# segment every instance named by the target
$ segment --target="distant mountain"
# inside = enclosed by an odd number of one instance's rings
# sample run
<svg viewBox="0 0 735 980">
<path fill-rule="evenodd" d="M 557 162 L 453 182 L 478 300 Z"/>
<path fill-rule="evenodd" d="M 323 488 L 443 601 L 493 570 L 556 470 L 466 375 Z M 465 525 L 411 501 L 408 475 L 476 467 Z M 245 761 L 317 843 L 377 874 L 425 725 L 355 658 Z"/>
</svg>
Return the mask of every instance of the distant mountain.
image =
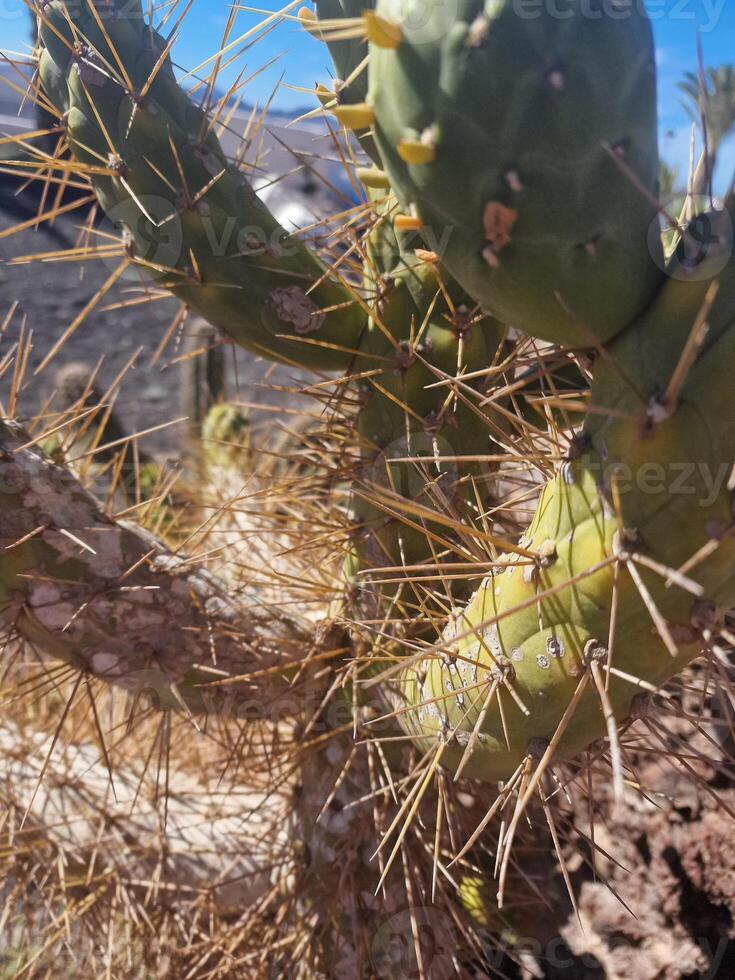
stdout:
<svg viewBox="0 0 735 980">
<path fill-rule="evenodd" d="M 0 115 L 12 119 L 17 117 L 19 107 L 23 102 L 22 96 L 9 84 L 24 87 L 23 74 L 29 82 L 33 75 L 33 69 L 29 66 L 21 71 L 12 65 L 0 61 Z M 309 112 L 314 106 L 305 106 L 292 109 L 270 106 L 267 113 L 269 121 L 276 125 L 285 126 Z M 237 114 L 247 119 L 253 111 L 253 104 L 240 101 Z M 27 99 L 21 109 L 20 118 L 33 118 L 33 104 Z M 307 123 L 309 129 L 319 125 L 319 120 Z M 0 128 L 4 128 L 5 120 L 0 124 Z M 232 99 L 231 105 L 237 100 Z"/>
<path fill-rule="evenodd" d="M 245 160 L 252 167 L 250 178 L 262 198 L 278 219 L 288 229 L 306 226 L 357 201 L 354 188 L 335 149 L 330 132 L 318 117 L 295 125 L 290 124 L 310 110 L 305 108 L 290 110 L 269 107 L 267 119 L 252 131 Z M 0 135 L 18 135 L 38 127 L 33 104 L 5 82 L 24 87 L 22 76 L 10 65 L 0 63 Z M 242 151 L 241 134 L 248 131 L 253 106 L 241 102 L 220 139 L 224 151 L 231 159 Z M 0 173 L 0 203 L 7 208 L 7 197 L 15 193 L 16 184 L 12 177 Z M 10 144 L 0 145 L 0 158 L 17 157 L 17 149 Z M 33 73 L 29 67 L 26 77 L 29 81 Z"/>
<path fill-rule="evenodd" d="M 23 90 L 32 78 L 32 69 L 27 69 L 25 81 L 22 74 L 11 65 L 0 63 L 0 136 L 18 135 L 38 127 L 33 104 L 29 98 L 24 100 L 20 92 L 10 86 L 9 82 Z M 0 145 L 0 158 L 7 157 L 8 152 L 12 153 L 12 147 Z"/>
</svg>

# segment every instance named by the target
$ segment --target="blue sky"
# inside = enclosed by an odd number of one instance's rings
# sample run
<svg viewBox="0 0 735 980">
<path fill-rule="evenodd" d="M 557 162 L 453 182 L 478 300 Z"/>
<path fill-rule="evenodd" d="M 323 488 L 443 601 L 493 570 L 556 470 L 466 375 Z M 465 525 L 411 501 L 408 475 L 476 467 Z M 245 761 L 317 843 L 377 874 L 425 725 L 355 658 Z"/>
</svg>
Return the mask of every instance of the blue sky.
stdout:
<svg viewBox="0 0 735 980">
<path fill-rule="evenodd" d="M 696 67 L 696 40 L 698 30 L 702 39 L 705 63 L 714 65 L 730 61 L 735 47 L 735 2 L 731 0 L 646 0 L 653 23 L 658 52 L 661 137 L 662 156 L 684 169 L 688 158 L 689 124 L 678 100 L 676 84 L 685 70 Z M 249 102 L 264 101 L 283 75 L 283 83 L 274 103 L 285 108 L 310 104 L 310 98 L 285 87 L 289 85 L 311 88 L 315 82 L 328 78 L 329 62 L 324 47 L 306 35 L 293 22 L 285 22 L 243 54 L 224 78 L 230 78 L 246 65 L 248 75 L 275 57 L 278 62 L 249 84 L 245 97 Z M 187 69 L 192 68 L 217 49 L 231 6 L 223 0 L 195 0 L 174 53 L 177 63 Z M 27 42 L 27 20 L 21 0 L 0 0 L 0 37 L 3 48 L 21 50 Z M 238 12 L 234 37 L 242 35 L 265 16 L 242 9 Z M 728 181 L 735 167 L 735 141 L 731 141 L 721 158 L 721 180 Z M 249 0 L 266 12 L 279 10 L 282 0 Z"/>
</svg>

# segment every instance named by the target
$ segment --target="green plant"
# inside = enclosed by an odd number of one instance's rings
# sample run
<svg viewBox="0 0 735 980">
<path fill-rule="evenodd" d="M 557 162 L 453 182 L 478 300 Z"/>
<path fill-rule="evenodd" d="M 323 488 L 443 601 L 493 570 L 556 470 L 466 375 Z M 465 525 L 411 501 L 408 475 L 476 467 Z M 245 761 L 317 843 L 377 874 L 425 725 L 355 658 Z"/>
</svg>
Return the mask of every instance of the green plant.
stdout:
<svg viewBox="0 0 735 980">
<path fill-rule="evenodd" d="M 658 166 L 652 38 L 642 11 L 617 20 L 586 16 L 569 3 L 569 18 L 519 16 L 512 3 L 468 4 L 448 22 L 442 4 L 426 4 L 419 28 L 413 28 L 402 3 L 384 2 L 377 10 L 394 24 L 400 41 L 372 47 L 369 97 L 376 138 L 387 176 L 424 231 L 448 226 L 452 232 L 442 259 L 472 295 L 509 322 L 544 339 L 598 350 L 590 410 L 557 477 L 548 484 L 519 552 L 506 561 L 453 620 L 444 645 L 445 656 L 415 657 L 399 679 L 405 701 L 420 707 L 401 716 L 407 730 L 439 745 L 444 764 L 461 765 L 480 778 L 509 778 L 520 773 L 530 747 L 576 753 L 605 729 L 596 693 L 583 691 L 588 680 L 609 669 L 613 642 L 619 670 L 656 687 L 701 650 L 702 634 L 735 599 L 730 576 L 732 509 L 726 474 L 733 446 L 729 421 L 723 420 L 706 443 L 700 431 L 701 400 L 712 364 L 726 360 L 732 340 L 732 226 L 729 213 L 706 215 L 686 233 L 667 267 L 655 228 Z M 603 683 L 605 708 L 620 722 L 629 715 L 637 687 L 609 676 Z M 477 676 L 482 671 L 518 692 L 504 718 L 491 682 Z M 672 473 L 691 464 L 694 476 L 681 494 L 670 488 Z M 639 478 L 646 465 L 666 475 L 655 492 Z M 627 84 L 603 98 L 621 64 Z M 574 303 L 563 304 L 565 277 L 572 276 Z M 484 697 L 446 696 L 456 686 L 463 692 L 479 687 Z M 625 191 L 611 199 L 604 190 L 612 179 Z M 705 547 L 712 550 L 705 565 L 692 561 Z M 688 580 L 679 569 L 697 567 L 696 581 Z M 633 470 L 624 491 L 618 469 Z M 682 524 L 681 533 L 667 536 L 665 528 Z"/>
<path fill-rule="evenodd" d="M 498 859 L 502 905 L 521 817 L 537 794 L 547 809 L 549 768 L 608 736 L 618 795 L 623 795 L 618 726 L 644 713 L 642 699 L 721 639 L 722 611 L 735 602 L 732 484 L 735 420 L 715 407 L 727 403 L 734 338 L 732 206 L 675 229 L 678 246 L 667 264 L 660 241 L 654 59 L 650 28 L 643 12 L 613 18 L 603 2 L 590 18 L 571 0 L 565 17 L 520 18 L 512 2 L 464 0 L 450 14 L 441 2 L 320 3 L 300 21 L 332 49 L 341 83 L 317 96 L 336 119 L 355 130 L 373 165 L 361 169 L 370 224 L 347 249 L 360 263 L 321 256 L 278 226 L 217 142 L 214 126 L 175 82 L 166 47 L 136 6 L 52 1 L 41 9 L 41 82 L 64 117 L 69 150 L 128 244 L 124 265 L 135 263 L 243 347 L 289 364 L 347 373 L 345 456 L 338 476 L 351 495 L 344 573 L 348 594 L 337 618 L 350 633 L 325 684 L 341 711 L 331 771 L 321 754 L 303 764 L 307 789 L 334 774 L 338 813 L 374 791 L 372 778 L 348 778 L 352 727 L 383 720 L 384 752 L 401 768 L 390 741 L 416 750 L 397 818 L 386 830 L 398 840 L 379 877 L 383 883 L 399 851 L 398 819 L 415 817 L 437 772 L 502 785 L 498 796 L 470 832 L 471 865 L 458 882 L 458 903 L 483 927 L 491 921 L 472 844 L 494 814 L 504 810 L 507 822 Z M 534 441 L 545 485 L 526 533 L 510 541 L 500 517 L 506 447 Z M 205 673 L 190 650 L 185 662 L 157 673 L 153 690 L 164 705 L 201 711 Z M 307 847 L 317 865 L 338 852 L 339 830 L 317 826 L 326 800 L 317 791 L 305 801 Z M 16 549 L 15 564 L 1 580 L 8 609 L 22 572 L 62 558 L 42 536 Z M 100 673 L 90 652 L 101 641 L 70 633 L 56 654 L 114 683 L 129 672 Z M 262 669 L 284 686 L 310 671 L 276 656 Z M 356 893 L 373 890 L 375 873 L 355 856 Z M 337 914 L 336 936 L 326 943 L 336 957 L 350 930 Z M 86 577 L 89 561 L 60 567 L 65 577 Z M 282 623 L 286 644 L 304 643 L 300 629 Z M 533 348 L 538 370 L 524 371 L 523 345 Z M 42 637 L 25 608 L 22 625 L 38 643 Z M 583 426 L 574 421 L 580 400 L 587 403 Z M 225 713 L 228 704 L 215 698 L 206 707 Z M 543 353 L 533 341 L 557 345 Z"/>
<path fill-rule="evenodd" d="M 679 87 L 684 97 L 684 105 L 694 122 L 699 123 L 704 122 L 709 153 L 713 162 L 722 143 L 732 132 L 735 121 L 735 71 L 731 64 L 707 68 L 702 76 L 691 72 L 686 73 Z"/>
</svg>

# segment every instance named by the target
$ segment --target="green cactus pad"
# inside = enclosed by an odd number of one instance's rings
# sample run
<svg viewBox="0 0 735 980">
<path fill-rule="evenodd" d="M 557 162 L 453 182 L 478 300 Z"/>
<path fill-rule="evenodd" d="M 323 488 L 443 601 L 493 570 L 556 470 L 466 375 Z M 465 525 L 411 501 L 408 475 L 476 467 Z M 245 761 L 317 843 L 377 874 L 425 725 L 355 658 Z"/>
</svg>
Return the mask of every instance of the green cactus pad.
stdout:
<svg viewBox="0 0 735 980">
<path fill-rule="evenodd" d="M 368 80 L 368 71 L 359 72 L 348 87 L 341 85 L 357 72 L 368 53 L 367 46 L 363 40 L 346 40 L 328 41 L 329 51 L 334 63 L 340 85 L 340 103 L 346 104 L 364 103 L 367 94 Z M 359 18 L 365 10 L 375 8 L 374 0 L 315 0 L 318 15 L 320 19 L 329 21 L 344 18 Z"/>
<path fill-rule="evenodd" d="M 404 25 L 403 42 L 397 51 L 371 47 L 369 100 L 376 111 L 375 135 L 385 168 L 405 208 L 420 218 L 449 271 L 472 296 L 498 318 L 540 338 L 577 347 L 608 341 L 645 310 L 661 285 L 663 261 L 656 232 L 658 164 L 654 51 L 649 23 L 640 3 L 613 17 L 609 4 L 562 0 L 558 16 L 541 4 L 528 15 L 511 0 L 464 0 L 449 7 L 438 0 L 379 0 L 377 12 Z M 406 163 L 403 142 L 423 142 L 436 150 L 430 162 Z"/>
</svg>

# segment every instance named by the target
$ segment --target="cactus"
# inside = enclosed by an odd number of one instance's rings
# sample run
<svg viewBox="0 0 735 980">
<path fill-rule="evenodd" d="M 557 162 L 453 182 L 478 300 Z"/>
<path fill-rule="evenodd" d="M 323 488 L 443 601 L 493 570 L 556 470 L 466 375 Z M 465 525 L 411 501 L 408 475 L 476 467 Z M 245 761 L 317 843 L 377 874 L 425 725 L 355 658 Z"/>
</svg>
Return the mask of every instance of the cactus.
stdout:
<svg viewBox="0 0 735 980">
<path fill-rule="evenodd" d="M 326 40 L 338 75 L 334 84 L 333 100 L 328 93 L 323 93 L 326 105 L 335 104 L 345 109 L 351 106 L 359 106 L 364 103 L 367 95 L 367 72 L 360 69 L 367 53 L 362 39 Z M 336 20 L 359 17 L 365 9 L 371 9 L 374 5 L 374 0 L 317 0 L 316 4 L 318 16 L 323 20 Z M 360 141 L 363 149 L 379 164 L 380 158 L 368 129 L 360 133 Z"/>
<path fill-rule="evenodd" d="M 503 902 L 510 844 L 552 761 L 571 760 L 605 735 L 615 756 L 618 725 L 641 714 L 640 694 L 657 689 L 717 641 L 722 610 L 735 603 L 732 479 L 735 420 L 712 406 L 727 404 L 729 368 L 735 361 L 732 202 L 675 231 L 679 246 L 665 263 L 660 238 L 654 66 L 650 27 L 640 5 L 615 18 L 606 4 L 565 0 L 566 16 L 522 17 L 510 0 L 462 0 L 450 9 L 438 0 L 318 1 L 319 15 L 300 15 L 309 32 L 329 43 L 342 85 L 316 94 L 338 121 L 355 130 L 373 165 L 361 169 L 370 227 L 352 243 L 364 267 L 339 259 L 331 265 L 277 225 L 252 192 L 240 168 L 225 158 L 205 117 L 176 85 L 163 40 L 145 24 L 140 10 L 111 1 L 79 7 L 52 0 L 40 12 L 43 85 L 66 119 L 69 147 L 105 209 L 127 233 L 128 257 L 240 345 L 278 361 L 346 374 L 357 397 L 343 477 L 349 476 L 351 533 L 344 570 L 352 644 L 318 674 L 349 722 L 326 725 L 336 760 L 300 762 L 312 818 L 304 832 L 312 873 L 336 854 L 334 827 L 350 828 L 349 798 L 389 797 L 394 784 L 377 789 L 373 770 L 349 772 L 354 752 L 349 740 L 371 714 L 366 690 L 376 690 L 385 721 L 382 755 L 419 780 L 403 796 L 399 815 L 415 816 L 437 771 L 478 780 L 472 816 L 502 783 L 489 815 L 518 798 L 500 847 L 497 902 Z M 583 427 L 567 424 L 563 402 L 515 414 L 526 376 L 506 354 L 513 349 L 507 326 L 524 333 L 518 347 L 538 341 L 590 350 L 593 382 Z M 494 533 L 498 454 L 537 427 L 541 419 L 550 421 L 542 452 L 565 440 L 565 455 L 541 492 L 535 515 L 517 544 Z M 50 531 L 26 542 L 0 580 L 6 618 L 18 579 L 40 560 L 82 579 L 87 567 L 68 566 Z M 192 652 L 155 687 L 164 707 L 199 708 L 203 678 Z M 492 921 L 474 854 L 457 879 L 455 907 L 484 929 Z M 358 915 L 338 913 L 329 946 L 351 977 L 365 961 L 361 941 L 344 948 Z M 47 641 L 61 658 L 88 669 L 83 618 L 62 642 L 29 624 L 25 605 L 21 626 Z M 588 394 L 579 362 L 554 349 L 555 368 L 536 388 Z M 376 883 L 358 834 L 348 873 L 356 895 L 368 894 Z M 419 566 L 438 570 L 439 586 L 420 592 L 409 572 Z M 263 669 L 279 683 L 294 680 L 294 667 L 275 656 Z M 233 422 L 230 406 L 216 406 L 205 427 L 210 434 Z M 467 541 L 473 536 L 492 571 L 483 581 Z M 381 886 L 395 861 L 401 837 L 381 871 Z M 312 907 L 340 886 L 331 876 Z M 444 575 L 459 555 L 466 574 Z M 234 643 L 227 647 L 233 674 L 240 665 Z M 335 791 L 320 792 L 314 766 Z M 415 753 L 408 765 L 391 740 Z M 381 568 L 407 572 L 382 581 Z M 426 896 L 430 887 L 425 874 L 415 886 Z M 289 623 L 285 643 L 301 635 Z"/>
<path fill-rule="evenodd" d="M 722 475 L 731 456 L 732 434 L 725 422 L 705 452 L 690 407 L 718 342 L 726 352 L 733 299 L 726 287 L 716 295 L 715 278 L 732 276 L 730 216 L 705 215 L 710 247 L 692 263 L 675 255 L 665 272 L 657 228 L 658 165 L 652 40 L 646 16 L 639 10 L 622 18 L 588 17 L 572 2 L 567 17 L 521 17 L 511 3 L 464 4 L 452 19 L 442 4 L 428 4 L 417 28 L 405 4 L 385 0 L 376 10 L 394 25 L 400 44 L 372 43 L 368 100 L 385 172 L 425 234 L 448 225 L 451 232 L 441 259 L 477 302 L 539 338 L 577 346 L 608 345 L 598 363 L 587 424 L 574 443 L 574 456 L 545 490 L 522 547 L 455 617 L 437 650 L 400 673 L 401 724 L 425 749 L 449 737 L 442 763 L 492 781 L 509 778 L 521 767 L 530 747 L 552 745 L 559 756 L 574 755 L 606 731 L 607 723 L 629 717 L 638 689 L 629 679 L 657 688 L 700 652 L 705 631 L 715 627 L 718 611 L 735 599 L 728 573 L 731 507 Z M 688 462 L 697 473 L 681 497 L 637 483 L 648 465 L 669 475 Z M 606 677 L 605 718 L 597 690 L 583 688 L 589 674 L 611 669 L 611 644 L 625 679 Z M 720 545 L 694 582 L 676 573 L 714 540 Z M 632 467 L 634 486 L 618 499 L 618 466 Z M 677 515 L 688 531 L 667 540 L 664 529 Z M 498 687 L 512 689 L 511 707 L 504 712 L 501 700 Z M 603 190 L 612 183 L 622 190 L 612 201 Z M 707 349 L 701 350 L 703 318 L 708 322 Z M 707 480 L 720 480 L 711 501 Z M 613 85 L 622 63 L 625 85 Z M 628 288 L 617 296 L 614 284 L 623 280 Z"/>
<path fill-rule="evenodd" d="M 71 474 L 45 457 L 18 426 L 0 420 L 0 464 L 2 468 L 3 505 L 0 515 L 0 543 L 4 555 L 0 570 L 0 617 L 33 644 L 92 676 L 102 677 L 108 683 L 148 695 L 159 709 L 175 708 L 193 712 L 235 713 L 251 698 L 264 696 L 263 686 L 251 683 L 246 674 L 264 663 L 293 660 L 294 652 L 308 642 L 308 633 L 293 620 L 229 594 L 225 584 L 196 566 L 189 567 L 142 529 L 110 521 L 90 493 L 80 486 Z M 223 670 L 243 676 L 243 683 L 227 691 L 210 686 Z M 277 684 L 274 698 L 286 693 Z M 251 659 L 244 650 L 260 651 Z M 212 645 L 213 629 L 217 632 L 216 647 Z M 38 578 L 33 575 L 35 568 L 44 570 Z"/>
<path fill-rule="evenodd" d="M 474 298 L 508 321 L 543 339 L 580 346 L 607 344 L 598 362 L 586 426 L 573 445 L 574 455 L 546 489 L 518 554 L 482 587 L 467 608 L 457 613 L 435 653 L 413 662 L 399 678 L 402 699 L 413 709 L 400 714 L 402 726 L 425 747 L 450 736 L 442 762 L 491 781 L 510 778 L 535 747 L 552 745 L 559 756 L 576 754 L 606 730 L 597 690 L 583 690 L 589 674 L 611 669 L 611 643 L 615 645 L 617 669 L 656 689 L 700 652 L 706 631 L 716 628 L 719 610 L 735 601 L 730 575 L 732 510 L 724 475 L 733 453 L 732 430 L 724 420 L 705 446 L 700 430 L 704 379 L 717 359 L 728 359 L 732 310 L 731 215 L 714 213 L 701 217 L 709 237 L 703 253 L 689 261 L 697 226 L 665 270 L 656 234 L 656 179 L 655 79 L 650 28 L 642 11 L 619 19 L 587 16 L 572 2 L 566 19 L 547 12 L 524 19 L 511 3 L 464 4 L 450 24 L 443 4 L 429 4 L 417 31 L 404 4 L 385 1 L 376 12 L 405 25 L 399 46 L 372 45 L 369 100 L 375 113 L 375 135 L 390 181 L 426 231 L 449 225 L 451 232 L 442 260 Z M 629 680 L 608 677 L 604 685 L 607 712 L 620 722 L 629 716 L 637 689 Z M 694 476 L 681 495 L 639 483 L 647 465 L 668 475 L 689 463 Z M 676 572 L 707 546 L 714 552 L 690 582 Z M 634 486 L 618 498 L 616 467 L 631 467 Z M 514 692 L 505 713 L 496 690 Z M 614 201 L 604 199 L 611 182 L 622 187 Z M 625 296 L 616 295 L 615 282 L 626 282 Z M 622 64 L 625 85 L 613 85 Z"/>
<path fill-rule="evenodd" d="M 378 294 L 366 321 L 367 300 L 359 300 L 355 288 L 321 265 L 304 244 L 280 230 L 248 186 L 243 174 L 223 157 L 211 129 L 175 84 L 167 59 L 150 83 L 163 46 L 136 15 L 119 16 L 105 6 L 75 13 L 70 23 L 63 2 L 45 8 L 40 34 L 46 46 L 41 62 L 41 75 L 50 95 L 57 91 L 67 111 L 67 136 L 79 163 L 92 168 L 91 178 L 101 203 L 130 236 L 131 256 L 177 295 L 244 346 L 282 360 L 323 369 L 349 368 L 368 375 L 366 401 L 359 424 L 362 454 L 372 473 L 367 482 L 391 480 L 376 462 L 392 446 L 396 455 L 418 455 L 426 466 L 428 457 L 487 454 L 492 448 L 486 433 L 470 424 L 470 411 L 439 389 L 427 394 L 413 407 L 413 398 L 427 382 L 463 371 L 472 374 L 490 365 L 504 332 L 499 324 L 465 310 L 457 290 L 445 299 L 442 278 L 410 254 L 409 263 L 397 245 L 369 277 L 368 290 Z M 385 514 L 358 502 L 355 517 L 369 537 L 373 564 L 400 561 L 399 540 L 389 531 L 390 542 L 376 542 L 375 525 L 385 523 Z M 131 93 L 107 70 L 118 58 L 124 65 L 134 89 Z M 424 533 L 418 545 L 405 547 L 406 560 L 419 560 L 428 554 Z M 240 230 L 258 228 L 262 241 L 242 250 Z M 215 244 L 224 241 L 233 218 L 237 221 L 225 255 L 216 255 Z M 476 489 L 465 479 L 463 490 L 466 506 L 477 507 Z M 409 401 L 411 421 L 402 404 Z"/>
<path fill-rule="evenodd" d="M 355 548 L 358 568 L 377 568 L 397 564 L 411 565 L 431 558 L 426 532 L 435 533 L 439 542 L 446 533 L 430 517 L 448 506 L 460 521 L 470 519 L 490 502 L 492 468 L 479 462 L 465 463 L 464 458 L 479 460 L 492 454 L 490 414 L 434 385 L 442 379 L 483 370 L 494 362 L 503 332 L 495 322 L 472 314 L 469 308 L 437 293 L 437 279 L 430 266 L 420 265 L 400 268 L 387 282 L 367 331 L 360 364 L 371 376 L 361 392 L 362 403 L 357 426 L 362 461 L 354 483 L 354 514 L 357 521 Z M 402 499 L 410 500 L 424 509 L 425 517 L 401 519 Z M 482 395 L 484 378 L 468 382 L 469 389 Z"/>
<path fill-rule="evenodd" d="M 223 348 L 219 341 L 216 329 L 205 321 L 198 320 L 187 329 L 184 340 L 186 355 L 181 367 L 181 401 L 182 413 L 188 420 L 187 440 L 195 446 L 202 436 L 202 431 L 208 412 L 225 397 L 225 361 Z"/>
</svg>

